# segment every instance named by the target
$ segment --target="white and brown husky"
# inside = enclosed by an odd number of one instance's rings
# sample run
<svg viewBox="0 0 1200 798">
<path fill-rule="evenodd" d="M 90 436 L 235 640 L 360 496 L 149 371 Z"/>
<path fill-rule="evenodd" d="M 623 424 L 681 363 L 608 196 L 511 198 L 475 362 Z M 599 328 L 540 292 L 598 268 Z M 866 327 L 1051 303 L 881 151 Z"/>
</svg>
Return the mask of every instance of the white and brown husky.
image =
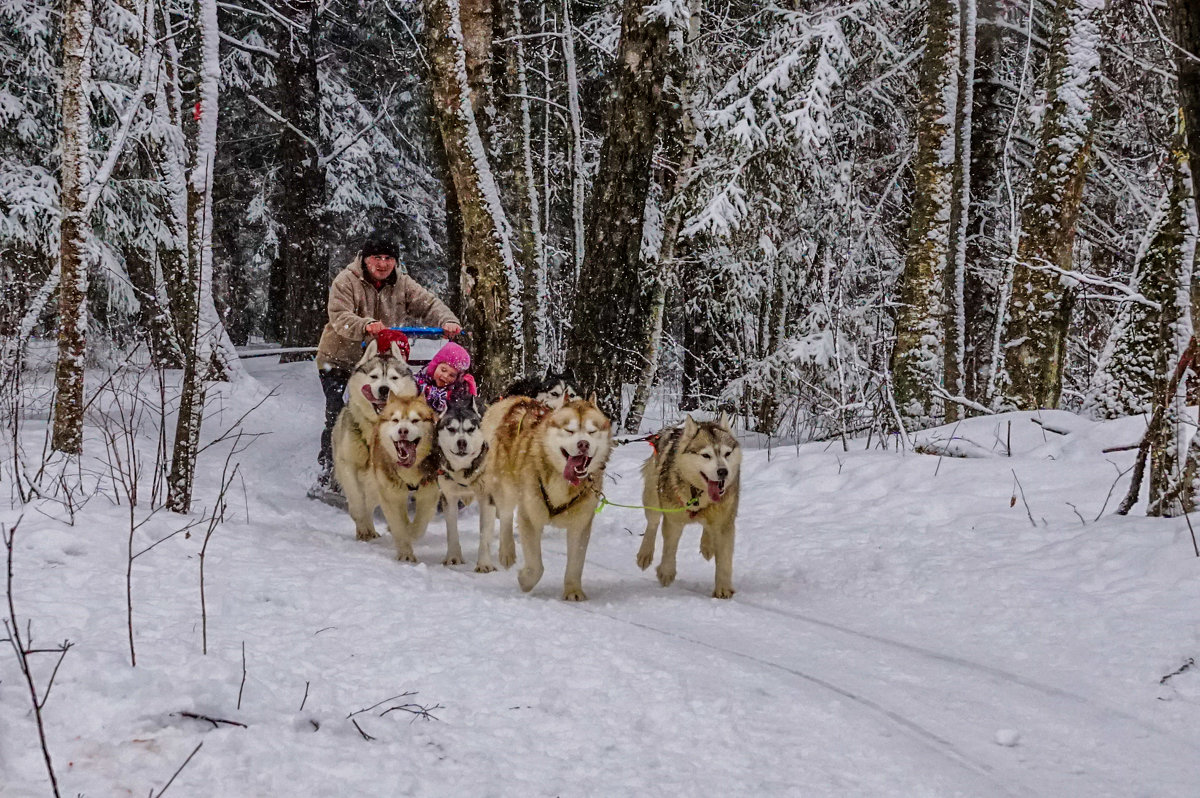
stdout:
<svg viewBox="0 0 1200 798">
<path fill-rule="evenodd" d="M 372 489 L 370 471 L 370 450 L 379 421 L 379 414 L 390 396 L 416 396 L 418 389 L 398 346 L 393 343 L 390 348 L 390 357 L 379 354 L 376 341 L 371 340 L 347 383 L 348 402 L 339 414 L 332 433 L 332 447 L 335 476 L 345 495 L 348 508 L 356 522 L 356 537 L 362 541 L 377 537 L 372 524 L 359 522 L 364 513 L 361 509 Z M 365 517 L 369 520 L 375 504 L 365 511 Z"/>
<path fill-rule="evenodd" d="M 412 544 L 423 536 L 436 509 L 438 496 L 437 473 L 437 456 L 434 445 L 436 415 L 422 396 L 393 395 L 381 413 L 374 444 L 371 448 L 370 472 L 378 505 L 382 508 L 396 547 L 397 559 L 408 562 L 417 562 Z M 371 524 L 374 505 L 368 502 L 366 516 L 355 516 L 356 524 Z M 409 496 L 414 498 L 413 515 L 409 513 Z"/>
<path fill-rule="evenodd" d="M 653 561 L 658 527 L 662 524 L 663 546 L 661 560 L 656 572 L 661 585 L 670 586 L 676 577 L 676 552 L 683 529 L 687 524 L 700 523 L 703 528 L 699 550 L 706 561 L 716 557 L 713 597 L 727 599 L 733 595 L 732 574 L 736 517 L 740 492 L 741 448 L 730 429 L 727 417 L 723 413 L 717 422 L 695 422 L 689 414 L 682 426 L 662 430 L 657 437 L 654 454 L 643 465 L 643 501 L 647 525 L 636 559 L 639 568 L 646 569 Z"/>
<path fill-rule="evenodd" d="M 548 525 L 567 529 L 567 559 L 562 598 L 569 601 L 586 600 L 581 578 L 595 510 L 600 498 L 605 466 L 611 447 L 611 423 L 591 399 L 568 401 L 556 410 L 530 397 L 512 396 L 491 406 L 483 416 L 483 429 L 489 448 L 485 464 L 485 480 L 501 521 L 500 563 L 507 568 L 514 563 L 513 510 L 517 512 L 524 561 L 517 577 L 522 590 L 528 592 L 538 583 L 544 571 L 541 547 L 542 531 Z"/>
</svg>

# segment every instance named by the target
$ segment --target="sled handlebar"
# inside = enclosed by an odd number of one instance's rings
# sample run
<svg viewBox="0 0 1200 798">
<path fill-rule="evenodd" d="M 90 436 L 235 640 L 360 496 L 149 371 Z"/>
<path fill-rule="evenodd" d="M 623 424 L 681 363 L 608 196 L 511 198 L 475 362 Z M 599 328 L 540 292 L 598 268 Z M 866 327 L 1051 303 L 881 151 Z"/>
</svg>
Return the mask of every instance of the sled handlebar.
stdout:
<svg viewBox="0 0 1200 798">
<path fill-rule="evenodd" d="M 420 326 L 404 326 L 400 327 L 392 327 L 388 329 L 400 332 L 411 338 L 440 338 L 446 335 L 445 331 L 442 327 Z M 466 335 L 465 331 L 459 335 Z"/>
</svg>

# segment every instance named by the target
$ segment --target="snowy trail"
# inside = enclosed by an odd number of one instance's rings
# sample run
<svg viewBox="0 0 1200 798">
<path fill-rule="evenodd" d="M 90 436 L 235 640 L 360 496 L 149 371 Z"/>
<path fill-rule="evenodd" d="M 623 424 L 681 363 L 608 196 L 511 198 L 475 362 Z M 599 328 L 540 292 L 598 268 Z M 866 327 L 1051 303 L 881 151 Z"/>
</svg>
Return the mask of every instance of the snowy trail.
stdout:
<svg viewBox="0 0 1200 798">
<path fill-rule="evenodd" d="M 944 758 L 985 779 L 989 794 L 1075 794 L 1087 780 L 1089 795 L 1136 795 L 1142 782 L 1139 770 L 1148 762 L 1177 763 L 1171 794 L 1187 794 L 1195 781 L 1187 763 L 1197 754 L 1197 746 L 1143 720 L 1071 692 L 964 658 L 846 628 L 841 625 L 739 598 L 717 632 L 656 610 L 652 597 L 632 608 L 606 604 L 603 610 L 583 605 L 582 610 L 792 675 L 859 704 L 922 742 Z M 1022 730 L 1021 754 L 996 744 L 995 732 L 1015 726 Z M 588 567 L 602 569 L 620 577 L 625 570 L 589 557 Z M 1104 728 L 1108 734 L 1103 739 L 1077 734 L 1077 730 Z M 558 566 L 565 562 L 565 550 L 546 548 Z M 687 593 L 706 600 L 708 593 L 700 587 L 683 587 Z M 788 619 L 786 626 L 762 620 L 764 615 Z M 1028 785 L 1030 770 L 1037 776 Z"/>
<path fill-rule="evenodd" d="M 68 794 L 137 795 L 163 783 L 200 741 L 205 745 L 170 791 L 183 796 L 623 796 L 1064 796 L 1191 795 L 1200 734 L 1200 674 L 1190 669 L 1159 685 L 1160 678 L 1200 651 L 1200 582 L 1183 526 L 1169 520 L 1108 518 L 1092 523 L 1115 470 L 1098 449 L 1131 436 L 1132 427 L 1080 428 L 1073 440 L 1051 438 L 1015 416 L 1013 438 L 1023 457 L 971 461 L 806 447 L 748 451 L 731 601 L 711 600 L 713 566 L 697 554 L 698 528 L 685 532 L 676 584 L 666 589 L 633 562 L 643 522 L 640 511 L 610 507 L 597 517 L 584 573 L 587 604 L 562 603 L 563 533 L 554 529 L 545 537 L 546 575 L 530 595 L 520 593 L 513 570 L 473 574 L 477 516 L 471 509 L 460 524 L 470 565 L 444 568 L 445 528 L 439 517 L 416 548 L 418 566 L 396 563 L 390 538 L 359 544 L 345 514 L 305 498 L 321 399 L 305 365 L 254 364 L 265 386 L 283 384 L 254 429 L 271 434 L 244 454 L 245 494 L 239 485 L 207 554 L 209 655 L 200 656 L 196 539 L 172 538 L 134 566 L 138 667 L 129 668 L 124 611 L 125 508 L 94 501 L 74 528 L 37 512 L 26 515 L 18 548 L 16 603 L 42 640 L 73 640 L 48 707 L 49 734 Z M 0 662 L 0 797 L 40 795 L 45 777 L 10 659 Z M 618 448 L 604 489 L 613 501 L 636 505 L 642 446 Z M 427 723 L 398 712 L 358 715 L 367 741 L 346 716 L 405 691 L 438 719 Z M 138 533 L 145 545 L 180 522 L 163 514 Z M 1023 480 L 1036 525 L 1010 497 L 1014 470 Z M 246 728 L 220 727 L 182 717 L 186 711 L 244 722 Z M 221 467 L 219 452 L 200 475 L 206 497 Z M 979 421 L 962 432 L 986 443 L 996 421 Z M 235 418 L 251 397 L 225 400 L 225 418 Z"/>
</svg>

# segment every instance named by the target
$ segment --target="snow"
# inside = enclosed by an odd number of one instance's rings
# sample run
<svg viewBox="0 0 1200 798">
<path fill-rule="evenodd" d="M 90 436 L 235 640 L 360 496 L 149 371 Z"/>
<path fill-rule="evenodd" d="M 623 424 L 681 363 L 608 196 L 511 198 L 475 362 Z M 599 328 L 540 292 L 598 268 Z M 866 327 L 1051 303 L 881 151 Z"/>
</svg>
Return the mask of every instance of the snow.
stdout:
<svg viewBox="0 0 1200 798">
<path fill-rule="evenodd" d="M 1200 650 L 1200 569 L 1184 520 L 1111 516 L 1125 477 L 1101 515 L 1109 487 L 1134 454 L 1101 449 L 1137 442 L 1144 420 L 1094 422 L 1062 412 L 1039 414 L 1051 433 L 1022 412 L 972 420 L 916 434 L 918 441 L 959 439 L 977 456 L 957 459 L 827 444 L 759 447 L 748 434 L 732 601 L 711 600 L 713 567 L 698 556 L 698 528 L 686 531 L 677 583 L 665 589 L 633 563 L 643 522 L 639 511 L 609 506 L 597 517 L 584 575 L 589 603 L 559 601 L 565 541 L 561 530 L 546 536 L 547 575 L 529 596 L 518 591 L 514 570 L 475 575 L 469 566 L 443 568 L 444 530 L 439 517 L 418 547 L 419 566 L 395 563 L 390 542 L 357 543 L 346 514 L 305 499 L 323 406 L 312 364 L 247 363 L 256 380 L 215 387 L 204 430 L 209 440 L 276 385 L 280 388 L 246 423 L 250 432 L 269 432 L 243 453 L 226 516 L 207 546 L 208 656 L 202 656 L 198 574 L 202 531 L 172 538 L 135 561 L 132 572 L 137 668 L 129 667 L 124 585 L 129 510 L 98 495 L 67 525 L 62 507 L 48 500 L 27 508 L 16 534 L 13 601 L 41 647 L 72 641 L 44 710 L 49 745 L 63 795 L 137 795 L 160 789 L 200 742 L 203 746 L 170 786 L 169 796 L 720 795 L 809 796 L 1192 795 L 1200 726 L 1200 673 L 1184 666 Z M 0 658 L 0 796 L 49 794 L 26 689 L 7 646 Z M 616 449 L 604 490 L 615 503 L 639 504 L 638 466 L 648 451 L 640 442 Z M 212 506 L 228 443 L 205 451 L 197 471 L 196 504 Z M 138 549 L 181 527 L 186 519 L 160 512 L 135 533 Z M 107 477 L 98 432 L 90 427 L 83 467 L 89 484 Z M 25 419 L 26 452 L 39 452 L 43 421 Z M 184 711 L 245 724 L 241 727 L 184 718 Z M 427 708 L 434 721 L 387 707 Z M 467 512 L 465 549 L 471 550 L 473 511 Z M 55 657 L 40 654 L 42 684 Z"/>
</svg>

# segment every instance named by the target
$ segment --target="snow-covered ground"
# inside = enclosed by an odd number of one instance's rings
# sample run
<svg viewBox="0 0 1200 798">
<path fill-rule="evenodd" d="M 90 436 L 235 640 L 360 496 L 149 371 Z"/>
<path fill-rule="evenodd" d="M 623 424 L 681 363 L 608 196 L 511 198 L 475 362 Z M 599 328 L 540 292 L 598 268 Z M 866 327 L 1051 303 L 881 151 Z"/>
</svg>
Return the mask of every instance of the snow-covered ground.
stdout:
<svg viewBox="0 0 1200 798">
<path fill-rule="evenodd" d="M 72 642 L 45 706 L 48 743 L 63 795 L 142 796 L 161 789 L 198 744 L 204 744 L 170 786 L 168 796 L 1134 796 L 1196 796 L 1200 737 L 1200 673 L 1190 668 L 1161 682 L 1200 652 L 1200 569 L 1185 520 L 1111 516 L 1129 478 L 1121 479 L 1104 515 L 1095 520 L 1119 470 L 1129 468 L 1133 452 L 1101 453 L 1102 448 L 1138 440 L 1140 419 L 1094 425 L 1058 412 L 1042 418 L 1073 429 L 1067 436 L 1047 432 L 1019 413 L 930 432 L 984 457 L 962 459 L 822 444 L 747 451 L 731 602 L 711 599 L 713 568 L 698 555 L 698 527 L 685 533 L 677 583 L 665 589 L 633 563 L 643 524 L 640 511 L 609 506 L 597 519 L 584 575 L 587 603 L 560 601 L 564 540 L 559 530 L 548 535 L 546 577 L 529 596 L 519 592 L 514 571 L 473 573 L 474 511 L 462 524 L 469 565 L 443 568 L 444 529 L 438 519 L 418 547 L 419 566 L 397 564 L 389 538 L 359 544 L 344 514 L 306 499 L 322 406 L 312 364 L 281 365 L 249 360 L 258 382 L 241 385 L 212 407 L 210 437 L 276 383 L 281 392 L 249 417 L 248 429 L 270 432 L 245 452 L 226 521 L 214 531 L 207 553 L 208 655 L 202 654 L 198 555 L 203 535 L 173 538 L 135 560 L 132 576 L 137 665 L 131 668 L 125 611 L 128 510 L 99 495 L 68 526 L 61 508 L 46 501 L 26 508 L 16 535 L 13 599 L 40 646 Z M 50 795 L 26 687 L 7 644 L 0 652 L 0 796 Z M 606 490 L 615 502 L 637 504 L 642 443 L 615 452 Z M 202 455 L 196 505 L 211 504 L 227 449 L 223 443 Z M 136 533 L 141 549 L 184 523 L 180 517 L 159 513 Z M 246 724 L 215 726 L 183 712 Z M 43 684 L 55 656 L 39 656 Z M 429 720 L 392 706 L 428 709 Z M 26 434 L 40 441 L 37 420 Z"/>
</svg>

